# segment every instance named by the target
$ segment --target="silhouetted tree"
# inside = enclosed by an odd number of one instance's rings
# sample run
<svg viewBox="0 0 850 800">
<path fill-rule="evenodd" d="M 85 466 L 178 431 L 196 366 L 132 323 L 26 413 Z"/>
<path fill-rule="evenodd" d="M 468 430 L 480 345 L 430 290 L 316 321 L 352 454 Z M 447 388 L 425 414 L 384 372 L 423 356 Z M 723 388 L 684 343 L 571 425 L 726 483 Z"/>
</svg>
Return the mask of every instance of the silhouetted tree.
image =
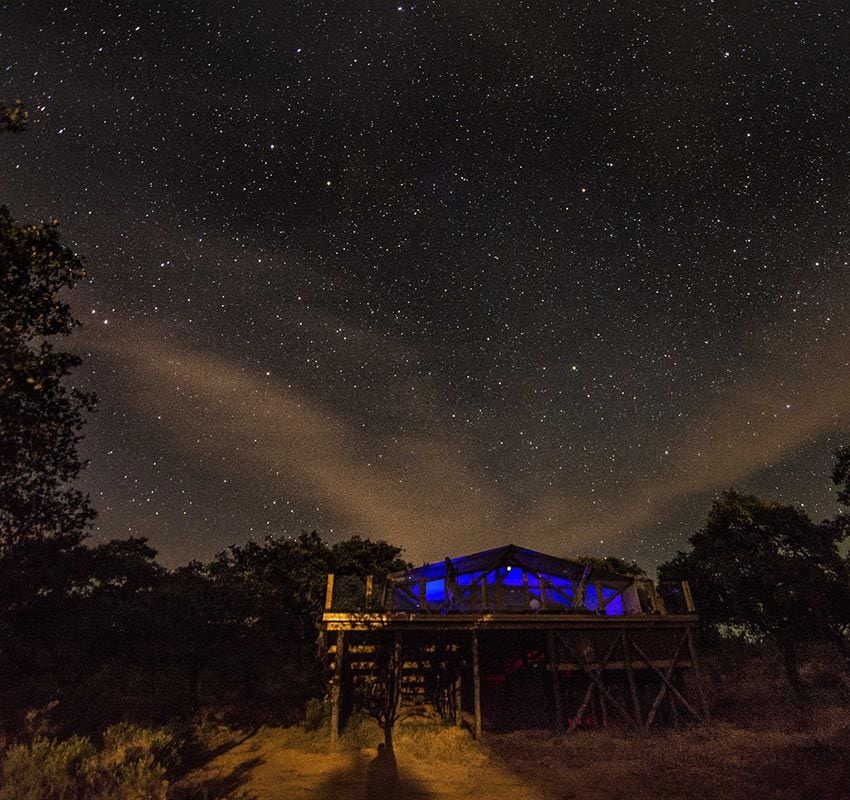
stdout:
<svg viewBox="0 0 850 800">
<path fill-rule="evenodd" d="M 60 244 L 57 225 L 16 225 L 6 208 L 0 208 L 0 556 L 25 540 L 63 539 L 70 547 L 80 542 L 94 513 L 86 495 L 72 485 L 83 466 L 77 450 L 85 414 L 94 404 L 93 396 L 67 384 L 66 379 L 81 359 L 54 347 L 54 338 L 69 335 L 77 324 L 59 292 L 73 288 L 85 273 L 80 258 Z"/>
<path fill-rule="evenodd" d="M 56 224 L 18 225 L 6 209 L 0 206 L 0 668 L 5 674 L 5 687 L 23 702 L 26 698 L 9 674 L 29 676 L 50 670 L 66 672 L 69 661 L 61 646 L 74 635 L 60 627 L 70 608 L 69 597 L 89 582 L 87 554 L 81 543 L 94 513 L 87 496 L 73 485 L 83 466 L 77 450 L 85 415 L 94 405 L 93 396 L 67 384 L 71 370 L 80 363 L 77 357 L 54 347 L 56 338 L 69 335 L 77 324 L 60 293 L 74 287 L 84 274 L 81 259 L 60 243 Z"/>
<path fill-rule="evenodd" d="M 612 556 L 602 557 L 582 556 L 574 560 L 583 565 L 590 565 L 592 569 L 637 578 L 646 578 L 646 571 L 635 562 L 628 562 L 618 557 Z"/>
<path fill-rule="evenodd" d="M 364 576 L 368 574 L 382 576 L 407 566 L 399 557 L 401 549 L 382 541 L 374 542 L 357 536 L 331 546 L 313 531 L 296 537 L 270 537 L 262 543 L 252 542 L 230 547 L 211 562 L 205 572 L 212 584 L 227 597 L 233 613 L 231 634 L 220 650 L 222 660 L 232 665 L 233 673 L 239 676 L 239 690 L 245 702 L 254 701 L 258 687 L 286 676 L 285 688 L 278 698 L 279 702 L 299 702 L 322 689 L 324 671 L 317 645 L 328 573 Z"/>
<path fill-rule="evenodd" d="M 401 720 L 402 712 L 401 704 L 403 656 L 400 638 L 397 634 L 394 638 L 387 638 L 378 645 L 375 654 L 375 662 L 374 680 L 357 686 L 358 704 L 377 721 L 384 735 L 384 742 L 390 754 L 394 754 L 394 734 L 396 724 Z"/>
<path fill-rule="evenodd" d="M 20 99 L 16 99 L 11 106 L 3 102 L 0 102 L 0 132 L 19 132 L 25 129 L 29 119 L 29 114 L 25 107 Z"/>
<path fill-rule="evenodd" d="M 846 446 L 835 450 L 836 463 L 832 473 L 832 480 L 839 488 L 838 501 L 842 504 L 850 506 L 850 446 Z"/>
<path fill-rule="evenodd" d="M 661 580 L 688 580 L 697 594 L 700 617 L 703 625 L 727 627 L 755 638 L 771 638 L 779 648 L 793 695 L 800 702 L 807 693 L 799 675 L 797 649 L 800 642 L 819 639 L 839 640 L 848 610 L 848 569 L 838 550 L 845 534 L 834 522 L 813 523 L 805 513 L 792 506 L 784 506 L 729 490 L 713 503 L 704 527 L 689 539 L 692 549 L 687 553 L 679 552 L 674 559 L 658 568 Z"/>
</svg>

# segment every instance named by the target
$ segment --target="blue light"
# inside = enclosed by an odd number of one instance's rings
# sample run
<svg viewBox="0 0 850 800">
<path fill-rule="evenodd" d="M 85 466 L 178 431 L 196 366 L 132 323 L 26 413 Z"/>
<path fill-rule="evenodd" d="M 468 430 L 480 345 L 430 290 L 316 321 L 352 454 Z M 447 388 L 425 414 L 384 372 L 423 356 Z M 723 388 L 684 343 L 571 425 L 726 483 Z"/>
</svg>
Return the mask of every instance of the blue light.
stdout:
<svg viewBox="0 0 850 800">
<path fill-rule="evenodd" d="M 603 595 L 606 601 L 605 612 L 608 615 L 620 616 L 624 614 L 622 595 L 616 596 L 617 594 L 616 590 L 603 588 Z"/>
<path fill-rule="evenodd" d="M 510 586 L 514 587 L 523 585 L 523 572 L 520 568 L 512 571 L 510 566 L 506 567 L 507 572 L 502 582 L 504 586 Z"/>
<path fill-rule="evenodd" d="M 445 600 L 445 581 L 442 579 L 428 581 L 426 584 L 426 602 L 430 604 L 443 603 Z"/>
</svg>

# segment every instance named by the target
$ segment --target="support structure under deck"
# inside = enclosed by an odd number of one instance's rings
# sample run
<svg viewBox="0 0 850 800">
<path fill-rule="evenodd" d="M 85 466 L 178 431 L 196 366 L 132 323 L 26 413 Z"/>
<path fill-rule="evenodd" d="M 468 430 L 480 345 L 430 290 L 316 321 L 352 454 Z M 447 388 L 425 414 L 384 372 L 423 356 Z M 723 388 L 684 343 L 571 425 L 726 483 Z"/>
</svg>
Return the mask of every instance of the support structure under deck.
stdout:
<svg viewBox="0 0 850 800">
<path fill-rule="evenodd" d="M 499 727 L 505 708 L 514 705 L 520 717 L 538 727 L 543 720 L 560 730 L 617 723 L 635 729 L 647 729 L 663 720 L 672 725 L 707 719 L 708 710 L 701 686 L 694 639 L 697 616 L 644 614 L 606 618 L 591 614 L 501 614 L 327 613 L 322 617 L 332 672 L 330 697 L 332 704 L 331 737 L 337 737 L 341 721 L 357 707 L 359 693 L 372 682 L 387 679 L 379 674 L 382 649 L 403 642 L 398 680 L 401 697 L 407 707 L 437 709 L 444 718 L 459 724 L 467 712 L 471 729 L 478 738 L 486 726 Z M 544 688 L 538 676 L 549 672 Z"/>
</svg>

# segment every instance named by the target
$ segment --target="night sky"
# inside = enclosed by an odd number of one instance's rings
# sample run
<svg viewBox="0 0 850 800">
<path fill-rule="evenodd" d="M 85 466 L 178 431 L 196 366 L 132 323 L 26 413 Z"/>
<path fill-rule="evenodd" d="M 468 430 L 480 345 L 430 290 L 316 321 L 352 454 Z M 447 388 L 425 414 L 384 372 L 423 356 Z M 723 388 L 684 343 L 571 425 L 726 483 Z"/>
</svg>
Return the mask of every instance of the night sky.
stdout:
<svg viewBox="0 0 850 800">
<path fill-rule="evenodd" d="M 651 568 L 684 546 L 718 492 L 730 486 L 804 506 L 816 518 L 836 514 L 831 451 L 850 440 L 850 21 L 845 2 L 772 0 L 649 2 L 284 2 L 16 2 L 0 3 L 0 98 L 23 97 L 33 114 L 28 132 L 0 139 L 0 199 L 19 221 L 59 218 L 64 239 L 87 257 L 89 276 L 72 301 L 84 324 L 72 341 L 85 360 L 76 378 L 101 397 L 83 446 L 90 463 L 83 482 L 99 512 L 94 538 L 147 535 L 168 565 L 210 557 L 231 543 L 316 529 L 332 542 L 353 534 L 389 539 L 418 563 L 512 542 L 561 556 L 614 554 Z"/>
</svg>

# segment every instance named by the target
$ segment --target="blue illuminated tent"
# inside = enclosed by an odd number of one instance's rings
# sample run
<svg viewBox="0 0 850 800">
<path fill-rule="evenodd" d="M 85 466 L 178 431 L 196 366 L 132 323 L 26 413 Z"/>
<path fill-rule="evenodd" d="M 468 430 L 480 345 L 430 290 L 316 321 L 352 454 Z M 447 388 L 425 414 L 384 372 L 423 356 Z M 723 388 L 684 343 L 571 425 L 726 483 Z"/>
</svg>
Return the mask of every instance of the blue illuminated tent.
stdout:
<svg viewBox="0 0 850 800">
<path fill-rule="evenodd" d="M 589 613 L 612 616 L 642 613 L 637 581 L 633 578 L 597 569 L 588 565 L 561 559 L 511 544 L 507 546 L 442 561 L 388 576 L 390 610 L 423 613 Z"/>
</svg>

